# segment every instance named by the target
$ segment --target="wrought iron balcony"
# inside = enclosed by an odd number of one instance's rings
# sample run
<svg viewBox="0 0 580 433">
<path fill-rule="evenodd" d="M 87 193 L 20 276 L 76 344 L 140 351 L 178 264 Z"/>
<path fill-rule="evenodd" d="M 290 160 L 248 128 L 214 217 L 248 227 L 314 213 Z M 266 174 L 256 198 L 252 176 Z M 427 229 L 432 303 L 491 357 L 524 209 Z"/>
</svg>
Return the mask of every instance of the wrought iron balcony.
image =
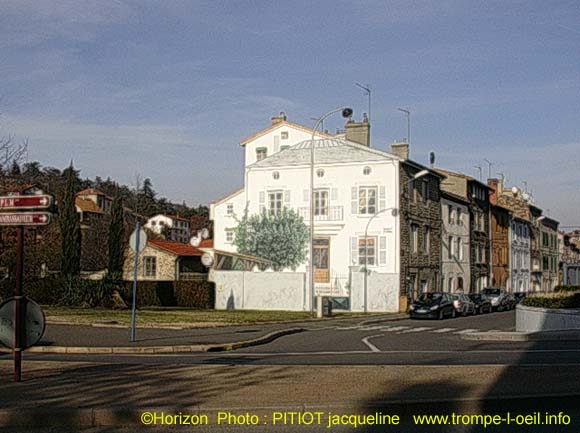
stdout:
<svg viewBox="0 0 580 433">
<path fill-rule="evenodd" d="M 325 208 L 315 209 L 315 222 L 322 221 L 328 221 L 332 222 L 343 221 L 344 217 L 343 206 L 330 206 Z M 302 207 L 298 209 L 299 215 L 303 217 L 306 222 L 310 221 L 310 207 Z"/>
</svg>

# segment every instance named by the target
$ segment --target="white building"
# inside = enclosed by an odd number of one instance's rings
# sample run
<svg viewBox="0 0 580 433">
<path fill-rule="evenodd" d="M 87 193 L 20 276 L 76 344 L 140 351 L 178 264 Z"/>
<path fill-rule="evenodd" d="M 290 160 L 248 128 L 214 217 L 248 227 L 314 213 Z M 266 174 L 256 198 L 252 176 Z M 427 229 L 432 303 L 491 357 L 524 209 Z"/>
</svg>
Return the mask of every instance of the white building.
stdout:
<svg viewBox="0 0 580 433">
<path fill-rule="evenodd" d="M 399 311 L 400 264 L 399 215 L 399 157 L 355 142 L 320 134 L 315 141 L 315 188 L 314 274 L 316 293 L 349 298 L 351 311 Z M 294 209 L 303 217 L 306 224 L 310 225 L 310 178 L 311 130 L 275 117 L 272 126 L 242 142 L 246 152 L 245 187 L 210 205 L 210 217 L 214 222 L 214 246 L 216 250 L 236 252 L 233 230 L 246 209 L 250 216 L 264 211 L 275 213 L 281 211 L 283 207 Z M 368 144 L 368 123 L 348 122 L 346 136 Z M 366 260 L 369 271 L 365 285 L 362 271 Z M 308 274 L 307 263 L 301 265 L 296 271 Z M 365 230 L 370 219 L 380 211 L 369 226 L 366 239 Z M 367 135 L 361 133 L 361 125 L 366 128 Z M 310 308 L 308 299 L 303 308 Z M 262 297 L 266 299 L 270 296 L 264 293 Z M 261 305 L 265 310 L 270 305 Z"/>
<path fill-rule="evenodd" d="M 511 285 L 510 290 L 513 292 L 521 292 L 528 291 L 530 286 L 530 268 L 531 270 L 530 257 L 531 233 L 528 221 L 515 217 L 513 217 L 509 232 L 510 240 L 510 249 L 511 255 L 510 259 L 511 273 Z"/>
<path fill-rule="evenodd" d="M 191 237 L 190 228 L 190 221 L 184 218 L 177 216 L 172 216 L 163 214 L 159 214 L 150 218 L 145 225 L 145 227 L 158 234 L 165 234 L 167 240 L 171 240 L 184 243 L 189 242 Z"/>
<path fill-rule="evenodd" d="M 442 192 L 441 202 L 442 230 L 441 254 L 443 285 L 442 286 L 444 290 L 449 292 L 460 291 L 470 292 L 470 286 L 469 228 L 469 215 L 468 202 L 461 197 L 449 192 Z"/>
</svg>

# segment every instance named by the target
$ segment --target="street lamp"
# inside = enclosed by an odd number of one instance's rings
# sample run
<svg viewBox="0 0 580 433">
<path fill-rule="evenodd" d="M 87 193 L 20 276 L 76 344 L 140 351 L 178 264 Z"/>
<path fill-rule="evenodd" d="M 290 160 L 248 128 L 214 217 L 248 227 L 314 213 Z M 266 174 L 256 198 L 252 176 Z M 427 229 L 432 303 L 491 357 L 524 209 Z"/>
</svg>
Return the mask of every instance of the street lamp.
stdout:
<svg viewBox="0 0 580 433">
<path fill-rule="evenodd" d="M 364 277 L 364 312 L 367 313 L 367 287 L 368 265 L 368 231 L 370 224 L 374 218 L 383 213 L 390 210 L 395 210 L 395 207 L 389 207 L 381 210 L 375 213 L 368 221 L 365 230 L 365 257 L 364 264 L 365 262 Z M 429 170 L 425 169 L 416 173 L 411 179 L 407 181 L 405 185 L 409 184 L 422 177 L 423 177 L 429 173 Z M 376 259 L 376 253 L 375 255 L 375 261 Z"/>
<path fill-rule="evenodd" d="M 309 254 L 310 283 L 311 313 L 314 314 L 314 300 L 315 294 L 314 271 L 314 172 L 315 150 L 314 141 L 316 132 L 319 126 L 327 117 L 340 111 L 342 114 L 343 118 L 350 118 L 354 111 L 348 107 L 341 107 L 330 111 L 318 118 L 313 129 L 311 138 L 310 183 L 310 234 L 309 239 L 310 243 Z"/>
</svg>

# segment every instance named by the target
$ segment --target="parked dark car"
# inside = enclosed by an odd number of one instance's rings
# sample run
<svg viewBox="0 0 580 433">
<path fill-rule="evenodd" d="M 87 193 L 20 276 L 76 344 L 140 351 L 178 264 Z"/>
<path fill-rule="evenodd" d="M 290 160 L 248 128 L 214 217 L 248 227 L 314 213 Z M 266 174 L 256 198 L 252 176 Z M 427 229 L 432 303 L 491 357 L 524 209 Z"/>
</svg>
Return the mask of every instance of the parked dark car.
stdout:
<svg viewBox="0 0 580 433">
<path fill-rule="evenodd" d="M 453 300 L 450 294 L 442 292 L 430 292 L 421 294 L 418 299 L 413 301 L 409 307 L 410 313 L 410 318 L 427 318 L 442 319 L 445 317 L 456 317 L 457 313 L 453 304 Z"/>
<path fill-rule="evenodd" d="M 484 295 L 477 293 L 473 294 L 468 295 L 471 300 L 475 305 L 476 314 L 491 313 L 492 311 L 492 306 L 490 300 Z"/>
<path fill-rule="evenodd" d="M 515 309 L 516 306 L 518 302 L 514 294 L 510 293 L 509 292 L 506 296 L 505 305 L 507 310 L 510 310 Z"/>
<path fill-rule="evenodd" d="M 484 295 L 490 300 L 492 307 L 493 311 L 502 311 L 508 309 L 509 307 L 508 295 L 504 288 L 500 288 L 488 287 L 483 290 L 482 293 Z"/>
<path fill-rule="evenodd" d="M 525 298 L 526 298 L 527 294 L 526 292 L 515 292 L 514 295 L 517 304 L 521 303 Z"/>
</svg>

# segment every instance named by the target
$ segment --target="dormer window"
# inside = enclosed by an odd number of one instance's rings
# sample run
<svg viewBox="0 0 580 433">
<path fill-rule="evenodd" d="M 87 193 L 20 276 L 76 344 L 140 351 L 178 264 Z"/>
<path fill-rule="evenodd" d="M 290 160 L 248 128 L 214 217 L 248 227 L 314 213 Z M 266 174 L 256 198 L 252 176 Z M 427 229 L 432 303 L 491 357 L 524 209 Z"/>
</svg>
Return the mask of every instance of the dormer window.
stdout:
<svg viewBox="0 0 580 433">
<path fill-rule="evenodd" d="M 261 147 L 256 149 L 256 157 L 257 161 L 260 161 L 266 158 L 267 156 L 267 148 L 263 147 Z"/>
</svg>

